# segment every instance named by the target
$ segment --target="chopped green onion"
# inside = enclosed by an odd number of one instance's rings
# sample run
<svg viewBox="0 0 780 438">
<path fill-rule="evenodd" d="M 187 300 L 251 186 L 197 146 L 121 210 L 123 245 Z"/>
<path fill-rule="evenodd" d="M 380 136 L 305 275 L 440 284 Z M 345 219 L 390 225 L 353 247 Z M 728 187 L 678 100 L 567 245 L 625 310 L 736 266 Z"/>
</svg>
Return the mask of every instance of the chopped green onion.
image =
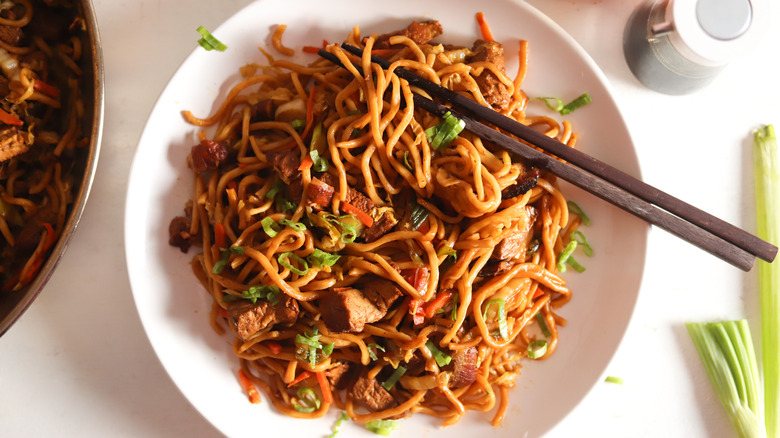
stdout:
<svg viewBox="0 0 780 438">
<path fill-rule="evenodd" d="M 404 375 L 407 370 L 404 366 L 399 365 L 395 370 L 391 376 L 383 383 L 382 382 L 382 387 L 387 390 L 390 391 L 398 380 Z"/>
<path fill-rule="evenodd" d="M 223 257 L 213 265 L 212 272 L 213 273 L 218 275 L 222 273 L 227 265 L 228 261 L 228 257 L 224 257 L 224 254 L 228 254 L 223 252 Z"/>
<path fill-rule="evenodd" d="M 394 430 L 398 428 L 398 420 L 373 420 L 366 423 L 365 426 L 366 429 L 376 434 L 384 436 L 389 436 Z"/>
<path fill-rule="evenodd" d="M 307 229 L 305 225 L 303 223 L 299 222 L 294 222 L 286 218 L 282 218 L 279 222 L 280 225 L 287 226 L 291 228 L 295 231 L 300 232 L 304 231 Z"/>
<path fill-rule="evenodd" d="M 566 272 L 566 265 L 567 261 L 571 256 L 577 246 L 577 241 L 570 241 L 564 249 L 560 252 L 558 259 L 557 268 L 559 272 Z"/>
<path fill-rule="evenodd" d="M 530 100 L 539 100 L 543 101 L 548 108 L 554 111 L 558 112 L 562 109 L 564 105 L 562 100 L 556 97 L 537 97 Z"/>
<path fill-rule="evenodd" d="M 544 336 L 549 338 L 551 335 L 551 333 L 543 315 L 540 310 L 535 316 L 538 324 L 543 335 Z"/>
<path fill-rule="evenodd" d="M 430 213 L 426 208 L 418 204 L 415 198 L 411 204 L 410 223 L 413 230 L 417 230 L 428 217 Z"/>
<path fill-rule="evenodd" d="M 341 243 L 353 243 L 358 236 L 358 232 L 356 224 L 360 222 L 352 215 L 337 216 L 330 213 L 325 213 L 322 217 L 326 220 L 334 224 L 339 226 L 343 229 L 341 237 Z M 349 219 L 352 223 L 345 222 L 344 219 Z"/>
<path fill-rule="evenodd" d="M 453 261 L 457 260 L 457 252 L 455 249 L 445 245 L 437 252 L 437 256 L 447 258 L 448 256 L 452 256 Z"/>
<path fill-rule="evenodd" d="M 581 265 L 576 261 L 574 257 L 570 256 L 566 259 L 566 264 L 572 267 L 576 272 L 581 273 L 585 271 L 586 269 L 585 267 Z"/>
<path fill-rule="evenodd" d="M 346 413 L 342 411 L 341 414 L 335 423 L 333 427 L 333 431 L 329 438 L 335 438 L 338 433 L 339 433 L 341 425 L 343 421 L 348 421 L 351 419 L 350 418 Z"/>
<path fill-rule="evenodd" d="M 373 361 L 379 360 L 376 354 L 372 348 L 376 350 L 380 350 L 385 353 L 385 348 L 375 343 L 371 343 L 366 346 L 370 357 Z"/>
<path fill-rule="evenodd" d="M 281 265 L 297 275 L 306 275 L 309 269 L 308 264 L 304 259 L 297 255 L 292 252 L 286 252 L 281 254 L 276 258 Z M 301 265 L 303 265 L 303 269 L 296 268 L 295 266 L 290 263 L 290 259 L 297 262 Z"/>
<path fill-rule="evenodd" d="M 622 385 L 623 383 L 623 379 L 619 377 L 612 376 L 608 376 L 605 378 L 605 382 L 610 383 L 612 383 Z"/>
<path fill-rule="evenodd" d="M 570 213 L 576 215 L 580 217 L 582 223 L 586 226 L 590 226 L 590 219 L 587 215 L 578 204 L 573 201 L 567 201 L 567 205 Z"/>
<path fill-rule="evenodd" d="M 499 327 L 499 333 L 502 338 L 508 341 L 508 326 L 506 318 L 505 301 L 504 299 L 493 299 L 488 302 L 483 313 L 483 319 L 486 319 L 487 315 L 487 311 L 492 304 L 498 304 L 497 316 Z"/>
<path fill-rule="evenodd" d="M 759 260 L 758 269 L 761 315 L 762 365 L 764 386 L 766 431 L 769 437 L 780 437 L 780 261 L 769 263 Z M 754 132 L 754 163 L 755 161 L 757 236 L 776 245 L 780 244 L 780 158 L 776 135 L 772 125 L 768 125 Z"/>
<path fill-rule="evenodd" d="M 426 345 L 429 350 L 439 366 L 442 367 L 448 365 L 451 361 L 451 357 L 443 352 L 430 340 L 426 341 Z"/>
<path fill-rule="evenodd" d="M 328 343 L 330 344 L 325 344 L 322 348 L 322 354 L 326 356 L 327 356 L 331 355 L 334 349 L 335 345 L 335 343 Z"/>
<path fill-rule="evenodd" d="M 348 116 L 359 115 L 363 113 L 359 110 L 351 110 L 346 112 L 346 113 Z"/>
<path fill-rule="evenodd" d="M 284 185 L 284 184 L 281 180 L 277 180 L 270 188 L 268 192 L 266 192 L 265 197 L 266 198 L 272 200 L 275 198 L 276 194 L 277 194 L 283 189 Z"/>
<path fill-rule="evenodd" d="M 244 253 L 245 252 L 243 247 L 241 246 L 232 246 L 229 248 L 229 252 L 232 254 L 237 255 L 243 255 Z"/>
<path fill-rule="evenodd" d="M 579 246 L 583 248 L 583 251 L 587 257 L 592 257 L 594 252 L 593 249 L 588 242 L 584 234 L 580 230 L 575 230 L 571 235 L 571 239 L 576 240 Z"/>
<path fill-rule="evenodd" d="M 317 150 L 311 150 L 309 154 L 313 162 L 312 169 L 318 172 L 326 172 L 329 167 L 329 163 L 327 158 L 320 156 Z"/>
<path fill-rule="evenodd" d="M 308 360 L 311 367 L 315 367 L 317 360 L 317 350 L 323 347 L 319 341 L 320 335 L 316 333 L 318 332 L 318 328 L 316 326 L 312 329 L 312 333 L 296 334 L 294 341 L 295 343 L 308 346 Z M 330 347 L 331 353 L 333 347 Z"/>
<path fill-rule="evenodd" d="M 306 413 L 313 412 L 321 407 L 321 402 L 318 395 L 314 391 L 312 388 L 306 387 L 300 387 L 297 391 L 298 400 L 293 400 L 293 406 L 296 411 Z"/>
<path fill-rule="evenodd" d="M 199 26 L 196 31 L 203 37 L 197 41 L 203 48 L 210 51 L 212 50 L 225 51 L 227 48 L 227 46 L 216 38 L 203 26 Z"/>
<path fill-rule="evenodd" d="M 451 318 L 452 322 L 457 320 L 458 307 L 457 303 L 459 299 L 459 293 L 456 291 L 451 301 L 452 305 Z"/>
<path fill-rule="evenodd" d="M 560 110 L 560 115 L 566 115 L 572 112 L 577 109 L 589 104 L 592 100 L 588 92 L 582 94 L 567 104 L 563 106 Z"/>
<path fill-rule="evenodd" d="M 242 298 L 250 300 L 254 304 L 260 298 L 267 300 L 273 305 L 277 305 L 280 301 L 278 296 L 281 291 L 277 286 L 271 285 L 258 285 L 256 286 L 252 286 L 247 290 L 242 292 Z"/>
<path fill-rule="evenodd" d="M 233 295 L 232 295 L 225 293 L 220 300 L 222 302 L 230 302 L 238 300 L 239 298 Z"/>
<path fill-rule="evenodd" d="M 292 127 L 296 130 L 301 130 L 305 128 L 306 121 L 302 118 L 298 119 L 296 119 L 290 122 Z"/>
<path fill-rule="evenodd" d="M 407 169 L 411 172 L 414 172 L 414 168 L 412 166 L 409 161 L 409 151 L 405 151 L 403 157 L 403 163 Z"/>
<path fill-rule="evenodd" d="M 543 356 L 547 351 L 547 347 L 548 345 L 546 340 L 534 340 L 528 345 L 527 350 L 527 356 L 532 359 L 537 359 Z"/>
<path fill-rule="evenodd" d="M 443 121 L 439 124 L 425 130 L 428 141 L 432 148 L 439 150 L 446 148 L 451 142 L 457 138 L 459 133 L 465 128 L 465 122 L 455 117 L 449 111 L 443 115 Z"/>
<path fill-rule="evenodd" d="M 341 256 L 337 254 L 333 254 L 317 249 L 316 247 L 313 253 L 307 257 L 307 261 L 309 262 L 311 266 L 318 268 L 325 266 L 332 266 L 339 260 Z"/>
<path fill-rule="evenodd" d="M 299 204 L 290 201 L 283 197 L 277 197 L 275 200 L 275 204 L 279 212 L 283 213 L 290 212 L 294 212 L 297 208 Z"/>
<path fill-rule="evenodd" d="M 718 397 L 740 437 L 762 437 L 767 436 L 761 420 L 759 375 L 749 327 L 746 320 L 704 323 L 686 323 L 686 327 Z"/>
<path fill-rule="evenodd" d="M 270 237 L 273 238 L 277 236 L 281 230 L 281 228 L 277 222 L 273 220 L 274 219 L 270 217 L 266 217 L 261 220 L 261 224 L 265 233 Z"/>
</svg>

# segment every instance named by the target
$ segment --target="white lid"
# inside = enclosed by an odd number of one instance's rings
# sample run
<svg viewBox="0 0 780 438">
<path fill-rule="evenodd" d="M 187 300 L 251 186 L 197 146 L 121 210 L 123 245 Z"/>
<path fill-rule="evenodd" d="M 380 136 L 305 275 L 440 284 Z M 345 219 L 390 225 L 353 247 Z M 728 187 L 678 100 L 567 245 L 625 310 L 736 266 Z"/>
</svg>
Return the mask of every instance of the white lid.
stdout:
<svg viewBox="0 0 780 438">
<path fill-rule="evenodd" d="M 723 66 L 756 46 L 768 27 L 770 14 L 768 0 L 669 0 L 665 13 L 665 20 L 672 25 L 674 31 L 668 34 L 671 43 L 680 54 L 694 62 L 706 66 Z"/>
</svg>

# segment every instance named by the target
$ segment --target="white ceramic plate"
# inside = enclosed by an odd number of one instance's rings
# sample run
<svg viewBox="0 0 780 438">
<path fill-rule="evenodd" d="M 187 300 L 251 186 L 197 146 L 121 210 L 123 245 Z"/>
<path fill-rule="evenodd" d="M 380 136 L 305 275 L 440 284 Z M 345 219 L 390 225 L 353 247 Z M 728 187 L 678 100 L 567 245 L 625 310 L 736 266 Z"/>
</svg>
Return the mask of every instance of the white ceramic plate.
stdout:
<svg viewBox="0 0 780 438">
<path fill-rule="evenodd" d="M 323 40 L 342 41 L 353 26 L 360 25 L 363 32 L 383 33 L 404 27 L 413 19 L 439 19 L 446 33 L 439 40 L 469 46 L 479 34 L 472 7 L 447 1 L 394 0 L 390 2 L 355 3 L 348 0 L 309 2 L 302 0 L 265 0 L 250 5 L 212 32 L 230 47 L 223 53 L 195 48 L 164 90 L 149 119 L 133 162 L 126 205 L 126 254 L 134 298 L 146 332 L 165 369 L 189 401 L 222 432 L 229 436 L 327 436 L 337 415 L 311 421 L 291 419 L 274 411 L 269 402 L 250 405 L 235 376 L 238 365 L 231 352 L 230 339 L 214 334 L 208 323 L 210 300 L 192 274 L 189 263 L 192 254 L 185 255 L 167 244 L 170 218 L 180 214 L 191 192 L 192 177 L 184 162 L 191 146 L 196 143 L 196 128 L 185 123 L 180 113 L 187 108 L 200 117 L 210 114 L 238 78 L 237 69 L 251 61 L 264 61 L 256 46 L 270 47 L 269 35 L 279 22 L 289 25 L 284 40 L 287 46 L 318 45 Z M 442 429 L 439 420 L 421 415 L 403 421 L 398 436 L 539 436 L 546 432 L 575 408 L 596 382 L 600 381 L 625 331 L 635 305 L 644 264 L 647 228 L 642 222 L 589 195 L 567 186 L 566 194 L 580 203 L 594 220 L 592 226 L 585 230 L 597 253 L 592 259 L 581 259 L 588 271 L 566 275 L 575 297 L 561 312 L 570 322 L 562 331 L 558 351 L 549 361 L 528 363 L 511 394 L 510 408 L 501 428 L 488 425 L 492 414 L 470 413 L 458 426 Z M 550 20 L 525 3 L 483 1 L 475 4 L 484 12 L 496 39 L 506 44 L 509 72 L 517 71 L 515 54 L 519 38 L 530 41 L 530 63 L 524 90 L 531 96 L 559 96 L 569 100 L 588 90 L 594 103 L 568 116 L 580 134 L 579 148 L 638 177 L 639 169 L 632 142 L 602 72 L 579 46 Z M 342 428 L 341 438 L 371 434 L 350 423 Z M 536 101 L 530 112 L 544 113 L 546 109 Z"/>
</svg>

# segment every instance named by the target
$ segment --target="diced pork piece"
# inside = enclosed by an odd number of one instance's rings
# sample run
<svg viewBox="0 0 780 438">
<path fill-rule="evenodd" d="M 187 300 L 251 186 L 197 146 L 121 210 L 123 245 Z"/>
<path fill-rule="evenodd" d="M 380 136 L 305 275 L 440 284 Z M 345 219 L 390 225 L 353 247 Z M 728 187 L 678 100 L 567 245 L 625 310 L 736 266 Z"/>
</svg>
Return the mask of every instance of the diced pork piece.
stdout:
<svg viewBox="0 0 780 438">
<path fill-rule="evenodd" d="M 371 227 L 367 228 L 363 233 L 363 236 L 366 242 L 372 242 L 378 239 L 391 230 L 398 222 L 393 213 L 389 210 L 386 210 L 378 220 L 375 220 Z"/>
<path fill-rule="evenodd" d="M 499 275 L 508 270 L 514 265 L 508 261 L 502 260 L 491 260 L 481 269 L 478 275 L 481 277 L 493 277 Z"/>
<path fill-rule="evenodd" d="M 331 291 L 320 299 L 320 310 L 327 329 L 333 332 L 361 332 L 365 324 L 378 321 L 384 317 L 392 305 L 402 294 L 394 283 L 380 277 L 373 276 L 368 281 L 364 282 L 363 291 L 356 289 L 350 289 L 342 291 Z"/>
<path fill-rule="evenodd" d="M 510 234 L 501 241 L 494 249 L 492 258 L 500 260 L 508 260 L 517 257 L 524 257 L 525 251 L 532 236 L 532 228 L 537 216 L 537 210 L 531 206 L 527 206 L 519 216 L 517 220 L 511 227 Z"/>
<path fill-rule="evenodd" d="M 499 80 L 497 76 L 490 71 L 486 69 L 478 76 L 475 79 L 486 101 L 493 107 L 499 110 L 505 109 L 508 105 L 511 97 L 505 85 Z M 473 55 L 467 60 L 470 62 L 488 62 L 492 63 L 501 71 L 505 71 L 505 62 L 502 44 L 494 41 L 477 40 L 472 48 Z"/>
<path fill-rule="evenodd" d="M 468 347 L 468 348 L 457 350 L 452 354 L 453 370 L 452 377 L 450 381 L 450 385 L 457 388 L 467 386 L 471 384 L 475 381 L 477 374 L 477 349 L 474 347 Z"/>
<path fill-rule="evenodd" d="M 251 106 L 250 111 L 250 121 L 253 122 L 270 121 L 274 120 L 275 110 L 276 109 L 273 101 L 269 100 L 263 100 Z"/>
<path fill-rule="evenodd" d="M 373 209 L 374 209 L 375 205 L 370 199 L 362 193 L 355 189 L 349 187 L 347 190 L 347 194 L 346 198 L 344 202 L 350 204 L 370 216 Z"/>
<path fill-rule="evenodd" d="M 23 32 L 21 27 L 15 26 L 4 25 L 0 25 L 0 40 L 8 44 L 13 46 L 17 46 L 22 36 Z"/>
<path fill-rule="evenodd" d="M 438 21 L 432 20 L 427 20 L 429 21 L 419 22 L 413 21 L 408 27 L 402 30 L 379 36 L 375 42 L 374 47 L 377 48 L 388 48 L 392 46 L 388 43 L 390 38 L 397 35 L 406 36 L 418 44 L 426 44 L 443 32 L 442 26 Z"/>
<path fill-rule="evenodd" d="M 268 301 L 258 300 L 255 304 L 247 300 L 239 300 L 228 303 L 227 313 L 236 323 L 238 337 L 245 341 L 248 340 L 258 332 L 276 324 L 287 326 L 294 324 L 297 319 L 299 312 L 297 301 L 285 295 L 275 306 Z"/>
<path fill-rule="evenodd" d="M 349 397 L 353 400 L 361 404 L 373 412 L 389 409 L 396 404 L 391 394 L 380 385 L 376 379 L 370 379 L 366 377 L 359 377 L 349 391 Z"/>
<path fill-rule="evenodd" d="M 346 386 L 346 384 L 349 379 L 348 374 L 351 368 L 350 363 L 348 362 L 342 362 L 324 372 L 332 388 L 340 389 Z"/>
<path fill-rule="evenodd" d="M 301 164 L 299 154 L 297 149 L 288 149 L 286 150 L 266 152 L 266 160 L 271 163 L 284 182 L 288 184 L 299 174 L 299 168 Z"/>
<path fill-rule="evenodd" d="M 539 170 L 533 167 L 532 169 L 524 173 L 520 176 L 515 184 L 506 188 L 502 192 L 502 199 L 510 199 L 522 195 L 526 193 L 537 185 L 540 174 Z"/>
<path fill-rule="evenodd" d="M 193 146 L 190 155 L 192 169 L 196 172 L 201 172 L 207 170 L 213 170 L 218 168 L 220 164 L 226 160 L 229 154 L 227 148 L 226 143 L 221 141 L 203 140 L 200 144 Z"/>
<path fill-rule="evenodd" d="M 320 178 L 313 177 L 307 188 L 307 204 L 315 209 L 320 210 L 328 208 L 332 201 L 333 196 L 335 192 L 335 188 L 319 179 Z"/>
<path fill-rule="evenodd" d="M 13 157 L 24 153 L 29 150 L 29 146 L 26 142 L 24 137 L 17 127 L 13 126 L 8 126 L 0 131 L 0 162 L 8 160 Z"/>
<path fill-rule="evenodd" d="M 179 248 L 183 253 L 187 253 L 191 245 L 191 237 L 190 233 L 191 223 L 191 219 L 187 217 L 178 216 L 173 218 L 169 226 L 169 245 Z"/>
<path fill-rule="evenodd" d="M 295 204 L 299 203 L 303 194 L 303 183 L 301 178 L 297 177 L 291 181 L 287 187 L 287 199 L 297 203 Z"/>
</svg>

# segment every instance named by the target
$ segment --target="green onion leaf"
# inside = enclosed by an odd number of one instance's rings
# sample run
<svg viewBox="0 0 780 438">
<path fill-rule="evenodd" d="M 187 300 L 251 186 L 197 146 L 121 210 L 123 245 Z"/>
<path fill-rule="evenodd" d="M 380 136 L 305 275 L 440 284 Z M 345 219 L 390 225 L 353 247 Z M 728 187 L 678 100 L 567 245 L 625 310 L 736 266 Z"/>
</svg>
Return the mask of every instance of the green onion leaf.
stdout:
<svg viewBox="0 0 780 438">
<path fill-rule="evenodd" d="M 486 319 L 487 315 L 487 311 L 492 304 L 497 304 L 498 306 L 497 315 L 499 327 L 499 333 L 502 338 L 508 341 L 508 326 L 506 318 L 505 301 L 504 299 L 494 299 L 489 301 L 486 305 L 483 315 L 483 319 Z"/>
<path fill-rule="evenodd" d="M 411 206 L 410 221 L 411 226 L 413 230 L 417 230 L 428 217 L 430 213 L 426 208 L 418 204 L 416 200 L 412 200 Z"/>
<path fill-rule="evenodd" d="M 707 323 L 686 323 L 686 327 L 718 397 L 740 437 L 761 437 L 766 436 L 761 419 L 760 406 L 760 391 L 758 370 L 749 327 L 746 320 Z"/>
<path fill-rule="evenodd" d="M 449 256 L 452 256 L 453 261 L 457 261 L 457 252 L 455 249 L 445 245 L 437 252 L 437 256 L 439 257 L 443 257 L 445 258 Z"/>
<path fill-rule="evenodd" d="M 585 213 L 578 204 L 573 201 L 567 201 L 567 205 L 570 213 L 579 216 L 582 222 L 585 226 L 589 226 L 591 222 L 589 217 Z"/>
<path fill-rule="evenodd" d="M 265 197 L 266 198 L 272 200 L 275 198 L 276 194 L 277 194 L 284 188 L 284 184 L 281 180 L 277 180 L 270 188 L 268 192 L 266 192 Z"/>
<path fill-rule="evenodd" d="M 281 230 L 279 224 L 270 217 L 266 217 L 261 220 L 261 224 L 265 233 L 270 237 L 273 238 L 277 236 Z"/>
<path fill-rule="evenodd" d="M 335 345 L 335 343 L 328 343 L 330 344 L 325 344 L 322 348 L 322 354 L 326 356 L 327 356 L 331 355 L 334 349 Z"/>
<path fill-rule="evenodd" d="M 780 261 L 769 263 L 759 260 L 758 265 L 761 317 L 762 363 L 764 387 L 766 432 L 769 437 L 780 437 Z M 757 236 L 776 245 L 780 244 L 780 158 L 776 136 L 773 125 L 768 125 L 754 132 L 754 157 L 757 229 Z"/>
<path fill-rule="evenodd" d="M 580 230 L 575 230 L 571 235 L 571 239 L 577 241 L 578 245 L 583 248 L 583 252 L 584 252 L 586 256 L 591 257 L 594 253 L 592 248 L 588 242 L 584 234 Z"/>
<path fill-rule="evenodd" d="M 306 121 L 302 118 L 298 119 L 296 119 L 290 122 L 292 127 L 296 130 L 301 130 L 305 128 Z"/>
<path fill-rule="evenodd" d="M 309 154 L 313 162 L 312 169 L 318 172 L 326 172 L 329 167 L 329 163 L 327 158 L 320 156 L 317 150 L 311 150 Z"/>
<path fill-rule="evenodd" d="M 558 112 L 562 109 L 564 105 L 562 100 L 556 97 L 537 97 L 530 100 L 539 100 L 543 101 L 548 108 L 554 111 Z"/>
<path fill-rule="evenodd" d="M 527 356 L 532 359 L 537 359 L 543 356 L 547 351 L 547 345 L 548 345 L 546 340 L 535 340 L 530 343 L 527 348 Z"/>
<path fill-rule="evenodd" d="M 342 411 L 341 414 L 335 423 L 333 427 L 333 431 L 329 438 L 335 438 L 338 433 L 339 433 L 341 425 L 343 421 L 350 421 L 350 417 L 346 414 L 347 413 Z"/>
<path fill-rule="evenodd" d="M 414 168 L 412 166 L 409 161 L 409 151 L 405 151 L 403 157 L 403 163 L 407 169 L 411 172 L 414 172 Z"/>
<path fill-rule="evenodd" d="M 373 420 L 366 423 L 365 426 L 366 429 L 376 434 L 384 436 L 389 436 L 394 430 L 398 428 L 398 420 Z"/>
<path fill-rule="evenodd" d="M 612 383 L 622 385 L 623 383 L 623 379 L 619 377 L 612 376 L 608 376 L 605 378 L 605 382 L 610 383 Z"/>
<path fill-rule="evenodd" d="M 279 302 L 279 295 L 281 291 L 277 286 L 271 285 L 259 285 L 255 286 L 251 286 L 248 290 L 242 292 L 242 298 L 250 300 L 254 304 L 260 298 L 267 300 L 273 305 L 277 305 Z"/>
<path fill-rule="evenodd" d="M 281 254 L 277 257 L 278 263 L 292 272 L 298 275 L 307 275 L 309 268 L 307 262 L 302 258 L 292 252 L 286 252 Z M 290 263 L 290 260 L 296 261 L 298 264 L 303 266 L 302 270 L 296 267 Z"/>
<path fill-rule="evenodd" d="M 341 242 L 344 243 L 353 243 L 358 236 L 357 224 L 360 222 L 352 215 L 337 216 L 330 213 L 325 213 L 322 217 L 326 220 L 338 226 L 342 229 Z"/>
<path fill-rule="evenodd" d="M 237 255 L 243 255 L 244 253 L 245 252 L 243 247 L 241 246 L 232 246 L 229 248 L 229 252 L 232 254 Z"/>
<path fill-rule="evenodd" d="M 582 107 L 588 104 L 592 101 L 590 96 L 587 92 L 582 94 L 567 104 L 563 106 L 560 110 L 560 115 L 566 115 L 572 112 L 577 109 Z"/>
<path fill-rule="evenodd" d="M 304 231 L 308 228 L 303 223 L 299 222 L 294 222 L 286 218 L 282 218 L 279 222 L 280 225 L 287 226 L 291 228 L 295 231 L 300 232 Z"/>
<path fill-rule="evenodd" d="M 538 324 L 543 335 L 544 336 L 548 338 L 552 335 L 548 327 L 544 316 L 540 311 L 535 316 Z"/>
<path fill-rule="evenodd" d="M 458 308 L 459 294 L 458 292 L 455 292 L 451 302 L 452 304 L 452 308 L 450 320 L 454 321 L 458 320 L 457 319 Z"/>
<path fill-rule="evenodd" d="M 446 148 L 453 140 L 457 138 L 459 134 L 465 127 L 465 122 L 452 115 L 450 111 L 444 114 L 442 122 L 435 126 L 427 129 L 425 131 L 428 141 L 432 148 L 439 150 Z"/>
<path fill-rule="evenodd" d="M 321 407 L 321 402 L 318 395 L 314 391 L 312 388 L 306 387 L 300 387 L 297 391 L 298 400 L 293 400 L 293 406 L 296 411 L 306 413 L 313 412 Z"/>
<path fill-rule="evenodd" d="M 586 268 L 578 263 L 575 259 L 575 258 L 570 255 L 567 259 L 566 262 L 567 265 L 572 267 L 576 272 L 580 273 L 585 272 Z"/>
<path fill-rule="evenodd" d="M 318 268 L 325 266 L 332 266 L 339 260 L 341 256 L 337 254 L 333 254 L 317 249 L 316 247 L 313 253 L 307 257 L 307 261 L 309 262 L 311 266 Z"/>
<path fill-rule="evenodd" d="M 228 262 L 227 258 L 222 258 L 214 264 L 212 269 L 212 273 L 217 274 L 217 275 L 222 273 Z"/>
<path fill-rule="evenodd" d="M 387 390 L 390 391 L 398 380 L 404 375 L 407 370 L 404 366 L 399 365 L 395 370 L 391 376 L 383 383 L 382 382 L 382 387 Z"/>
<path fill-rule="evenodd" d="M 366 346 L 370 357 L 373 361 L 379 360 L 375 352 L 373 351 L 375 350 L 385 352 L 385 348 L 375 343 L 371 343 Z M 373 347 L 374 350 L 372 350 Z"/>
<path fill-rule="evenodd" d="M 557 268 L 559 272 L 566 272 L 566 263 L 573 253 L 577 246 L 577 241 L 570 241 L 564 249 L 560 252 L 558 259 Z"/>
<path fill-rule="evenodd" d="M 430 340 L 426 341 L 426 345 L 429 350 L 439 366 L 442 367 L 448 365 L 451 361 L 451 357 L 443 352 Z"/>
<path fill-rule="evenodd" d="M 197 41 L 201 46 L 207 50 L 212 50 L 225 51 L 227 48 L 227 46 L 216 38 L 207 30 L 202 26 L 197 27 L 197 32 L 203 37 Z"/>
</svg>

